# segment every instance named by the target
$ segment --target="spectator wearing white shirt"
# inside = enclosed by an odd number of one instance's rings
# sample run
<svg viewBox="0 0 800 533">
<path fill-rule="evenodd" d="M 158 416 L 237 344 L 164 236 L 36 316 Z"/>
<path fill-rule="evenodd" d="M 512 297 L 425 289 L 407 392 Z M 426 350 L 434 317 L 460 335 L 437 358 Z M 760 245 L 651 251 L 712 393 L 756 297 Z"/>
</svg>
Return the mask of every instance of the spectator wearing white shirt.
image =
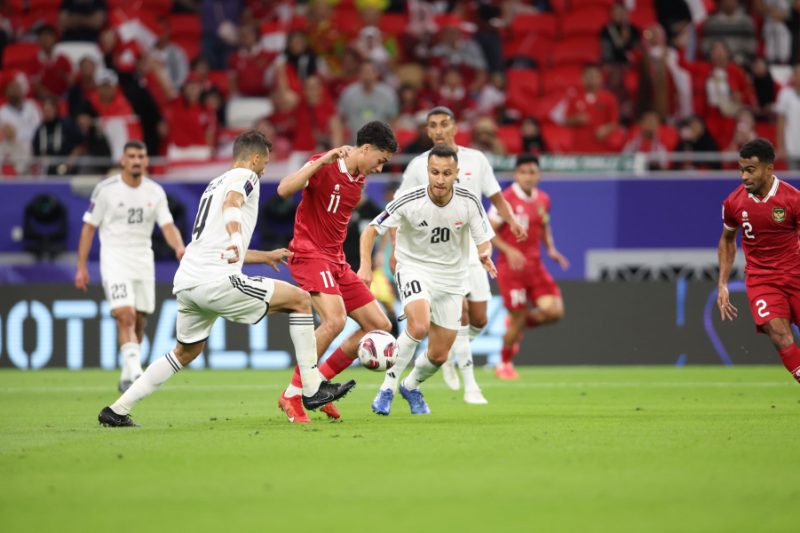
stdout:
<svg viewBox="0 0 800 533">
<path fill-rule="evenodd" d="M 31 161 L 32 140 L 35 132 L 41 122 L 41 116 L 39 108 L 32 99 L 26 98 L 23 83 L 20 79 L 14 79 L 6 86 L 6 94 L 7 102 L 0 107 L 0 132 L 2 132 L 2 140 L 0 144 L 0 161 L 8 160 L 14 165 L 17 174 L 24 174 L 29 168 Z"/>
<path fill-rule="evenodd" d="M 775 109 L 777 117 L 777 154 L 779 158 L 785 158 L 790 168 L 795 169 L 800 168 L 800 65 L 795 65 L 793 73 L 793 84 L 784 88 L 779 92 Z"/>
</svg>

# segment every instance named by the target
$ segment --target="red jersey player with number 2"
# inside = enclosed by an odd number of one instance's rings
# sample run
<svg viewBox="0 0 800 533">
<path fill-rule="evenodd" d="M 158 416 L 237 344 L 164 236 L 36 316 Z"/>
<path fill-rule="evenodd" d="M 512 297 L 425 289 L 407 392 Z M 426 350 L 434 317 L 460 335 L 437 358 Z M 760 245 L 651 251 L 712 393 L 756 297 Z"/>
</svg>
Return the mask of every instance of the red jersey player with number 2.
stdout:
<svg viewBox="0 0 800 533">
<path fill-rule="evenodd" d="M 350 366 L 356 356 L 358 342 L 365 333 L 374 330 L 390 331 L 391 323 L 363 280 L 358 277 L 345 260 L 343 245 L 352 212 L 360 200 L 366 175 L 379 172 L 397 150 L 397 143 L 391 128 L 383 122 L 373 120 L 357 131 L 355 148 L 345 146 L 312 156 L 308 163 L 294 173 L 282 179 L 278 187 L 278 194 L 285 198 L 302 190 L 302 198 L 296 213 L 294 235 L 289 247 L 294 254 L 289 263 L 289 270 L 299 286 L 311 294 L 313 306 L 320 318 L 320 325 L 315 332 L 318 357 L 324 354 L 330 344 L 343 330 L 348 314 L 361 326 L 320 366 L 320 372 L 327 376 L 335 376 Z M 302 405 L 302 384 L 299 372 L 296 368 L 291 383 L 279 399 L 279 406 L 286 414 L 289 421 L 294 423 L 311 422 Z M 339 412 L 332 403 L 320 408 L 329 418 L 340 419 Z"/>
<path fill-rule="evenodd" d="M 790 322 L 800 325 L 800 191 L 773 175 L 775 155 L 773 145 L 765 139 L 757 139 L 747 143 L 741 148 L 739 164 L 742 183 L 723 203 L 723 232 L 718 249 L 719 262 L 718 303 L 722 320 L 733 320 L 737 315 L 737 309 L 731 303 L 727 285 L 736 252 L 736 235 L 740 227 L 742 231 L 742 246 L 746 261 L 745 274 L 747 295 L 757 330 L 766 334 L 777 350 L 786 369 L 800 383 L 800 348 L 795 344 Z"/>
</svg>

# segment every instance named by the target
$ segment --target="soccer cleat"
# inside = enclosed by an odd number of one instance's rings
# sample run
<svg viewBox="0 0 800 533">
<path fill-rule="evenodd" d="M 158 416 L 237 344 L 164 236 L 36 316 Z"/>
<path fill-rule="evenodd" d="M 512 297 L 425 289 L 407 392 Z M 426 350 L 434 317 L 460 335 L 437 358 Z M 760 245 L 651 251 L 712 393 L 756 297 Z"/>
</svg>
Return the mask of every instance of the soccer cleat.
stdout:
<svg viewBox="0 0 800 533">
<path fill-rule="evenodd" d="M 278 403 L 279 408 L 286 414 L 289 422 L 294 423 L 309 423 L 310 419 L 303 408 L 302 401 L 300 395 L 288 397 L 283 392 Z"/>
<path fill-rule="evenodd" d="M 356 384 L 355 380 L 351 380 L 341 384 L 328 381 L 322 381 L 318 390 L 313 396 L 302 396 L 302 401 L 303 405 L 306 409 L 315 410 L 325 405 L 341 398 L 347 394 Z"/>
<path fill-rule="evenodd" d="M 98 416 L 98 420 L 101 425 L 105 427 L 139 427 L 139 425 L 133 422 L 129 415 L 120 415 L 114 412 L 110 407 L 105 406 Z"/>
<path fill-rule="evenodd" d="M 391 389 L 380 389 L 377 394 L 371 406 L 373 411 L 377 414 L 385 416 L 389 416 L 394 394 Z"/>
<path fill-rule="evenodd" d="M 495 374 L 499 379 L 513 381 L 519 379 L 519 375 L 515 369 L 513 363 L 501 363 L 503 362 L 497 364 L 495 368 Z"/>
<path fill-rule="evenodd" d="M 400 394 L 408 401 L 410 408 L 411 414 L 430 414 L 430 410 L 424 399 L 422 392 L 418 389 L 408 389 L 401 383 L 399 387 Z"/>
<path fill-rule="evenodd" d="M 483 405 L 488 404 L 488 400 L 484 397 L 480 389 L 474 389 L 476 390 L 465 391 L 464 397 L 464 401 L 469 404 L 478 405 Z"/>
<path fill-rule="evenodd" d="M 324 405 L 319 409 L 331 420 L 338 420 L 342 417 L 337 407 L 333 403 L 329 403 Z"/>
<path fill-rule="evenodd" d="M 452 390 L 459 390 L 460 386 L 460 381 L 453 361 L 449 359 L 444 363 L 440 367 L 445 384 Z"/>
</svg>

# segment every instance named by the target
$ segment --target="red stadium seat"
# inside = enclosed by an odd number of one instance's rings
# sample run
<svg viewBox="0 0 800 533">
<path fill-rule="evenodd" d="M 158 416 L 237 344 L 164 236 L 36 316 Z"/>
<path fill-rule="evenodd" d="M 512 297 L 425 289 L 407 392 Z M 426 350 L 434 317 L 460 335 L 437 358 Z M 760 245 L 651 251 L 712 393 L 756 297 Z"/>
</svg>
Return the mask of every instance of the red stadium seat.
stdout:
<svg viewBox="0 0 800 533">
<path fill-rule="evenodd" d="M 549 95 L 557 93 L 564 94 L 567 88 L 581 88 L 582 67 L 570 65 L 565 66 L 557 66 L 542 72 L 543 91 L 545 95 Z"/>
<path fill-rule="evenodd" d="M 550 0 L 550 4 L 553 12 L 558 13 L 562 13 L 570 9 L 570 0 Z"/>
<path fill-rule="evenodd" d="M 522 142 L 519 127 L 513 124 L 511 125 L 507 125 L 499 126 L 497 130 L 497 136 L 509 154 L 519 154 L 522 150 Z"/>
<path fill-rule="evenodd" d="M 59 9 L 62 2 L 61 0 L 27 0 L 28 8 L 28 12 L 43 11 L 58 12 Z"/>
<path fill-rule="evenodd" d="M 537 99 L 535 102 L 531 116 L 537 119 L 541 123 L 551 121 L 550 115 L 554 108 L 564 100 L 566 95 L 563 93 L 558 92 L 549 94 Z"/>
<path fill-rule="evenodd" d="M 222 70 L 210 70 L 208 76 L 208 80 L 215 86 L 219 89 L 225 99 L 228 97 L 230 91 L 228 71 Z"/>
<path fill-rule="evenodd" d="M 116 9 L 120 9 L 127 13 L 134 11 L 139 11 L 146 12 L 156 17 L 165 16 L 170 13 L 172 6 L 172 0 L 107 0 L 107 6 L 109 11 Z"/>
<path fill-rule="evenodd" d="M 632 24 L 638 28 L 643 29 L 655 24 L 658 22 L 655 10 L 651 4 L 643 3 L 639 2 L 634 10 L 629 14 L 629 19 Z"/>
<path fill-rule="evenodd" d="M 545 14 L 519 14 L 512 21 L 510 30 L 512 37 L 516 37 L 530 35 L 542 35 L 551 38 L 555 37 L 557 33 L 557 21 L 555 15 Z"/>
<path fill-rule="evenodd" d="M 668 125 L 662 125 L 659 129 L 659 135 L 667 150 L 672 151 L 676 148 L 680 140 L 679 132 L 675 127 Z"/>
<path fill-rule="evenodd" d="M 777 132 L 775 124 L 763 122 L 756 122 L 756 131 L 758 136 L 765 138 L 771 142 L 775 144 L 777 137 Z"/>
<path fill-rule="evenodd" d="M 179 38 L 173 38 L 172 41 L 175 45 L 179 46 L 185 53 L 190 62 L 200 54 L 201 49 L 200 38 L 181 37 Z"/>
<path fill-rule="evenodd" d="M 547 146 L 551 152 L 563 154 L 564 153 L 570 153 L 574 148 L 573 132 L 570 128 L 553 124 L 546 123 L 542 125 L 542 135 Z"/>
<path fill-rule="evenodd" d="M 178 40 L 183 38 L 200 40 L 202 30 L 199 17 L 195 15 L 185 14 L 177 14 L 175 15 L 170 15 L 169 22 L 173 39 Z"/>
<path fill-rule="evenodd" d="M 31 69 L 35 67 L 34 63 L 39 50 L 38 44 L 32 43 L 12 43 L 5 48 L 3 56 L 3 70 L 18 69 L 31 74 Z"/>
<path fill-rule="evenodd" d="M 393 13 L 386 13 L 381 16 L 378 25 L 379 29 L 386 35 L 400 36 L 405 32 L 408 26 L 409 20 L 405 14 Z"/>
<path fill-rule="evenodd" d="M 534 116 L 536 109 L 536 104 L 539 99 L 541 84 L 540 75 L 537 70 L 527 69 L 510 69 L 507 71 L 506 96 L 506 101 L 508 109 L 513 109 L 519 111 L 522 116 Z"/>
<path fill-rule="evenodd" d="M 603 8 L 608 11 L 613 4 L 619 2 L 619 0 L 570 0 L 570 6 L 573 10 L 576 9 L 582 9 L 588 7 L 599 8 Z"/>
<path fill-rule="evenodd" d="M 600 40 L 595 36 L 577 37 L 566 38 L 559 42 L 557 46 L 552 49 L 550 56 L 553 65 L 557 66 L 562 65 L 575 65 L 582 66 L 588 63 L 595 63 L 599 62 L 600 56 Z"/>
<path fill-rule="evenodd" d="M 559 20 L 560 24 L 560 31 L 563 36 L 581 36 L 586 37 L 593 36 L 599 40 L 599 32 L 609 19 L 609 10 L 601 7 L 589 7 L 584 9 L 572 10 L 561 15 Z"/>
</svg>

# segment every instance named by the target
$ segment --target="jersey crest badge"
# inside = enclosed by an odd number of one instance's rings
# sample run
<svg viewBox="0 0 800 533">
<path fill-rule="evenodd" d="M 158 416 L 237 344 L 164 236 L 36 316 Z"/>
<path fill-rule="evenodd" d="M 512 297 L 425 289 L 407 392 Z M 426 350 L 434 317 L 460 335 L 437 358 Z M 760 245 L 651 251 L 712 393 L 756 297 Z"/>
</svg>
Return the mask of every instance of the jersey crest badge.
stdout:
<svg viewBox="0 0 800 533">
<path fill-rule="evenodd" d="M 781 207 L 776 207 L 772 209 L 772 214 L 773 220 L 777 223 L 782 223 L 785 219 L 786 215 L 785 208 Z"/>
</svg>

